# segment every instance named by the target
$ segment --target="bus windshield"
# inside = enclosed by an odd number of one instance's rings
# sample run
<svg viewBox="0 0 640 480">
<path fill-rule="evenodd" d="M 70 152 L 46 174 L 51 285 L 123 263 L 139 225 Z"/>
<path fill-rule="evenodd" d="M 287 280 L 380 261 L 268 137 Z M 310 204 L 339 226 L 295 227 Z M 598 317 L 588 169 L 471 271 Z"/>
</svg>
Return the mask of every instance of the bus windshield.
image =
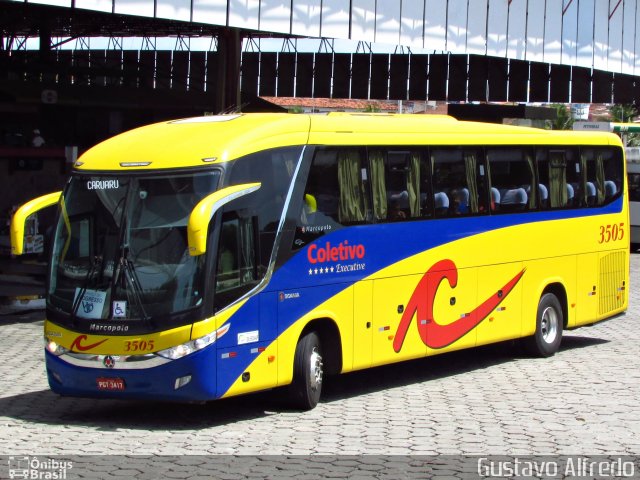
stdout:
<svg viewBox="0 0 640 480">
<path fill-rule="evenodd" d="M 204 173 L 143 176 L 73 176 L 65 191 L 53 246 L 47 305 L 50 309 L 76 319 L 116 320 L 133 319 L 147 320 L 153 317 L 164 316 L 199 306 L 203 302 L 203 276 L 205 255 L 193 257 L 188 254 L 187 225 L 189 214 L 200 200 L 217 188 L 220 175 L 219 170 Z"/>
</svg>

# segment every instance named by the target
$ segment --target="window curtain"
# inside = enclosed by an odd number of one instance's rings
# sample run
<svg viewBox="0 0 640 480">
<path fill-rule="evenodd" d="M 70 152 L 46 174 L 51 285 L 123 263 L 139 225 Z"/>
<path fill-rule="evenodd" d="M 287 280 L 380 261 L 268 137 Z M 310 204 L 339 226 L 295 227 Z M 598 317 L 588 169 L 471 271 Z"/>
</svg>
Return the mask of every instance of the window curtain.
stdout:
<svg viewBox="0 0 640 480">
<path fill-rule="evenodd" d="M 597 199 L 598 205 L 602 205 L 604 202 L 605 194 L 604 187 L 605 181 L 604 164 L 604 160 L 602 152 L 598 152 L 596 156 L 596 178 L 597 186 L 596 184 L 597 195 Z"/>
<path fill-rule="evenodd" d="M 417 152 L 412 152 L 409 161 L 409 167 L 407 177 L 407 188 L 409 200 L 410 217 L 420 217 L 420 185 L 419 181 L 420 177 L 420 154 Z"/>
<path fill-rule="evenodd" d="M 366 210 L 364 190 L 364 186 L 360 176 L 361 175 L 360 158 L 359 152 L 352 150 L 343 150 L 338 153 L 338 178 L 340 190 L 339 215 L 339 220 L 341 223 L 348 222 L 360 222 L 365 220 Z"/>
<path fill-rule="evenodd" d="M 534 159 L 530 152 L 526 151 L 524 156 L 530 172 L 531 184 L 530 193 L 529 191 L 528 208 L 532 209 L 536 208 L 537 204 L 537 195 L 538 187 L 536 183 L 535 166 Z"/>
<path fill-rule="evenodd" d="M 586 184 L 587 184 L 587 153 L 583 151 L 580 154 L 580 167 L 581 187 L 580 204 L 585 207 L 588 204 Z"/>
<path fill-rule="evenodd" d="M 473 214 L 478 212 L 478 201 L 477 178 L 476 172 L 477 170 L 477 162 L 475 153 L 471 152 L 465 152 L 464 155 L 465 170 L 466 176 L 467 187 L 469 191 L 469 209 Z"/>
<path fill-rule="evenodd" d="M 587 150 L 580 154 L 580 167 L 582 171 L 582 182 L 585 186 L 588 181 L 588 157 L 592 155 L 595 156 L 593 167 L 595 170 L 595 178 L 596 200 L 598 205 L 603 204 L 605 195 L 604 188 L 605 177 L 604 170 L 604 159 L 602 153 L 592 150 Z M 588 205 L 587 196 L 587 192 L 585 188 L 581 198 L 584 205 Z"/>
<path fill-rule="evenodd" d="M 564 153 L 558 152 L 550 152 L 549 163 L 548 161 L 549 177 L 549 201 L 552 208 L 564 207 L 567 203 L 566 170 L 566 164 L 564 158 Z"/>
<path fill-rule="evenodd" d="M 384 156 L 381 150 L 373 150 L 369 152 L 369 161 L 371 176 L 371 186 L 373 198 L 373 212 L 375 220 L 384 220 L 387 216 L 387 198 L 385 176 Z"/>
</svg>

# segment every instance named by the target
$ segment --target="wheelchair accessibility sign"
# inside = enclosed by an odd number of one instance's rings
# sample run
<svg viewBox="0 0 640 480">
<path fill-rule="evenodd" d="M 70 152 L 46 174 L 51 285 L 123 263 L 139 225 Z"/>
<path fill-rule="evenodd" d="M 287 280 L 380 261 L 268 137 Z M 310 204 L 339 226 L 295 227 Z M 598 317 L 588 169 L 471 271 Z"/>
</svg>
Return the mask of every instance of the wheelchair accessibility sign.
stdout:
<svg viewBox="0 0 640 480">
<path fill-rule="evenodd" d="M 112 317 L 115 318 L 124 318 L 126 317 L 127 305 L 127 301 L 114 301 L 112 305 Z"/>
</svg>

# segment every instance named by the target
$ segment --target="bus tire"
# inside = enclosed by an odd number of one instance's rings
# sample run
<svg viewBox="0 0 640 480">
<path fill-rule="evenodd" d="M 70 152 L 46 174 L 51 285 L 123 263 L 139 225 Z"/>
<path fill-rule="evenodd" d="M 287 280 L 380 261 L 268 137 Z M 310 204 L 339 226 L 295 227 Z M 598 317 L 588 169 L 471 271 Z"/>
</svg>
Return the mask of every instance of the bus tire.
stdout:
<svg viewBox="0 0 640 480">
<path fill-rule="evenodd" d="M 290 396 L 293 407 L 303 410 L 311 410 L 316 406 L 320 398 L 324 371 L 323 370 L 322 353 L 321 342 L 316 332 L 312 331 L 305 334 L 299 341 L 296 348 L 294 363 L 293 381 L 290 388 Z"/>
<path fill-rule="evenodd" d="M 563 310 L 560 302 L 553 293 L 546 293 L 541 298 L 537 309 L 536 330 L 534 335 L 525 339 L 525 347 L 530 354 L 540 357 L 549 357 L 555 354 L 558 350 L 561 344 L 564 320 L 563 315 Z"/>
</svg>

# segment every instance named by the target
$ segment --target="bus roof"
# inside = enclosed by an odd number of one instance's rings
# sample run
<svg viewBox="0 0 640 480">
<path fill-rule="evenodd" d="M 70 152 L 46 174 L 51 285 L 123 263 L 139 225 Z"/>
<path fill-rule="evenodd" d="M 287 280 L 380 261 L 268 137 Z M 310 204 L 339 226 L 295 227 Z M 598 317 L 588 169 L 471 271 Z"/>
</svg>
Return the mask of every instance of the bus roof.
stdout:
<svg viewBox="0 0 640 480">
<path fill-rule="evenodd" d="M 445 115 L 379 114 L 358 113 L 302 114 L 265 113 L 261 114 L 241 114 L 198 117 L 158 123 L 142 127 L 120 134 L 93 147 L 79 158 L 75 169 L 82 171 L 110 171 L 164 169 L 202 166 L 230 161 L 250 153 L 276 147 L 302 145 L 534 145 L 621 145 L 620 139 L 614 134 L 601 132 L 549 131 L 540 129 L 475 122 L 464 122 Z"/>
</svg>

